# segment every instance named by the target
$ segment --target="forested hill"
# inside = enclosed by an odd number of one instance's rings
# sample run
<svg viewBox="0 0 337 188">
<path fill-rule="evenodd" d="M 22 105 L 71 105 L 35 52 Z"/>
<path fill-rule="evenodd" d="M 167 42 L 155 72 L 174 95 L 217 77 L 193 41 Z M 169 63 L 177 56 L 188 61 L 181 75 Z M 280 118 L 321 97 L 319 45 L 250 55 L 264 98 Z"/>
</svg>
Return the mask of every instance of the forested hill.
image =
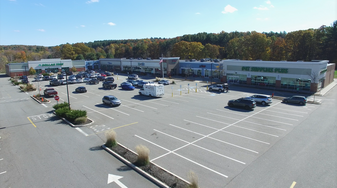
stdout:
<svg viewBox="0 0 337 188">
<path fill-rule="evenodd" d="M 0 71 L 3 71 L 6 63 L 25 62 L 31 60 L 37 60 L 49 58 L 57 58 L 79 60 L 83 59 L 90 60 L 95 60 L 101 58 L 120 58 L 124 57 L 129 58 L 136 58 L 140 57 L 145 58 L 150 57 L 154 59 L 162 56 L 167 57 L 171 57 L 176 56 L 182 59 L 193 59 L 210 58 L 254 60 L 258 59 L 267 60 L 283 60 L 294 61 L 301 60 L 308 61 L 322 59 L 332 62 L 337 62 L 337 20 L 330 26 L 322 26 L 316 29 L 301 30 L 287 33 L 285 32 L 276 33 L 272 32 L 267 33 L 249 32 L 232 32 L 228 33 L 223 31 L 219 33 L 202 33 L 186 35 L 170 39 L 162 38 L 137 39 L 121 40 L 109 40 L 97 41 L 86 43 L 62 44 L 53 47 L 33 46 L 18 45 L 0 46 Z"/>
</svg>

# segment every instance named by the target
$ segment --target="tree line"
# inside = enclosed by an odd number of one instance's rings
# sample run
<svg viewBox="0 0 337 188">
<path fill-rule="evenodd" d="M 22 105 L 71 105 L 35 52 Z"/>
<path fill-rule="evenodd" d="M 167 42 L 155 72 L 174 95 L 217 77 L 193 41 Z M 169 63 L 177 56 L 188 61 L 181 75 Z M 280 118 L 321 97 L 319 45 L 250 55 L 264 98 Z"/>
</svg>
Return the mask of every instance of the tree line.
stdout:
<svg viewBox="0 0 337 188">
<path fill-rule="evenodd" d="M 9 63 L 24 62 L 31 60 L 37 60 L 51 58 L 57 58 L 77 60 L 96 60 L 102 58 L 149 58 L 156 59 L 162 56 L 167 57 L 179 57 L 182 59 L 198 59 L 205 58 L 255 60 L 271 60 L 275 61 L 280 60 L 294 61 L 301 60 L 305 61 L 318 60 L 328 60 L 331 62 L 337 62 L 337 20 L 330 26 L 322 26 L 316 29 L 301 30 L 287 33 L 285 32 L 279 32 L 259 33 L 254 31 L 250 32 L 232 32 L 228 33 L 223 31 L 219 33 L 206 33 L 206 32 L 167 39 L 163 38 L 138 39 L 128 40 L 110 40 L 96 41 L 87 43 L 63 44 L 52 47 L 16 45 L 4 46 L 0 46 L 0 71 L 4 72 L 5 64 Z"/>
</svg>

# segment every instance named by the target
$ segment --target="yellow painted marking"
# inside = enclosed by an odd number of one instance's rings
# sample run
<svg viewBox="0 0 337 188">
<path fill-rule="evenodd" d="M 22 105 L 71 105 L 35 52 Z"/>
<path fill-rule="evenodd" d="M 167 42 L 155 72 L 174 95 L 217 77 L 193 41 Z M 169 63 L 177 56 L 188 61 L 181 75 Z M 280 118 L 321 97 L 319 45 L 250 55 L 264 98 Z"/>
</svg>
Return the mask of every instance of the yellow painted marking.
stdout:
<svg viewBox="0 0 337 188">
<path fill-rule="evenodd" d="M 290 188 L 294 188 L 294 187 L 296 184 L 295 180 L 290 187 Z"/>
<path fill-rule="evenodd" d="M 36 125 L 31 121 L 29 117 L 26 118 L 31 122 L 31 125 L 32 123 L 35 128 L 36 128 Z"/>
<path fill-rule="evenodd" d="M 124 125 L 117 127 L 111 129 L 113 130 L 118 129 L 123 127 L 130 126 L 131 125 L 136 124 L 139 122 L 136 122 L 132 123 Z M 105 131 L 97 132 L 94 134 L 87 135 L 90 136 L 95 135 L 102 132 L 105 132 L 106 130 Z"/>
</svg>

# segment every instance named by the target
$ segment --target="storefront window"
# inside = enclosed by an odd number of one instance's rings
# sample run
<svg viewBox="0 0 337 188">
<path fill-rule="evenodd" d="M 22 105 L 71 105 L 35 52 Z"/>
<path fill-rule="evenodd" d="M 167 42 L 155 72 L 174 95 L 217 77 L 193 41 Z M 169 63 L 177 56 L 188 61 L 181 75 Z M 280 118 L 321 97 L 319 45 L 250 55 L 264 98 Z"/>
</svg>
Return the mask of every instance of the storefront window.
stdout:
<svg viewBox="0 0 337 188">
<path fill-rule="evenodd" d="M 227 74 L 227 82 L 230 83 L 235 83 L 246 84 L 247 82 L 247 75 L 243 74 Z"/>
<path fill-rule="evenodd" d="M 209 77 L 209 70 L 205 70 L 205 77 Z"/>
<path fill-rule="evenodd" d="M 275 87 L 276 82 L 276 78 L 274 77 L 262 76 L 256 75 L 252 75 L 251 80 L 252 85 L 266 86 L 269 87 Z"/>
</svg>

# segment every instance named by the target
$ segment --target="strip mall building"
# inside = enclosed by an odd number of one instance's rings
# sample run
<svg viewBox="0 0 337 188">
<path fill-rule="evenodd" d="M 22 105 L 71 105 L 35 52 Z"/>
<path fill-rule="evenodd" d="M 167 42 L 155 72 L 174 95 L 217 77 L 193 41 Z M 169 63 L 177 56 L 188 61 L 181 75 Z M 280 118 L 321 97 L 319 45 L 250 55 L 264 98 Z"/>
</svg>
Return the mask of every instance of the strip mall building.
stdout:
<svg viewBox="0 0 337 188">
<path fill-rule="evenodd" d="M 179 57 L 164 57 L 162 62 L 160 59 L 132 59 L 120 58 L 102 59 L 93 61 L 77 60 L 45 59 L 38 61 L 29 61 L 26 63 L 11 63 L 6 65 L 6 74 L 11 77 L 15 76 L 28 75 L 28 70 L 31 68 L 35 69 L 37 73 L 43 73 L 69 71 L 73 66 L 79 71 L 83 71 L 88 69 L 101 70 L 105 70 L 117 73 L 121 72 L 126 73 L 137 73 L 161 75 L 176 75 L 201 77 L 205 80 L 212 78 L 233 84 L 238 84 L 250 86 L 265 87 L 282 90 L 292 90 L 314 92 L 330 84 L 334 80 L 335 63 L 330 63 L 326 60 L 306 62 L 300 61 L 295 62 L 285 61 L 257 61 L 235 60 L 225 60 L 218 62 L 207 62 L 179 60 Z"/>
</svg>

